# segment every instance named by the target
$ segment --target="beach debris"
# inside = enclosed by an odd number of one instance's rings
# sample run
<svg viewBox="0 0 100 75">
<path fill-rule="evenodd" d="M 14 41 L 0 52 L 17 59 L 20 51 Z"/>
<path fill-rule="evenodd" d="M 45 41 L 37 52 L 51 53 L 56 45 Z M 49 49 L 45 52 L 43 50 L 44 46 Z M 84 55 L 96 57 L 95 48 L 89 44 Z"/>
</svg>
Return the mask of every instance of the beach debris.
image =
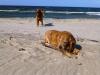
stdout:
<svg viewBox="0 0 100 75">
<path fill-rule="evenodd" d="M 78 59 L 78 57 L 75 57 L 75 59 Z"/>
<path fill-rule="evenodd" d="M 82 65 L 82 63 L 78 63 L 78 65 Z"/>
<path fill-rule="evenodd" d="M 13 37 L 11 36 L 10 35 L 9 40 L 12 40 Z"/>
<path fill-rule="evenodd" d="M 82 38 L 79 39 L 80 42 L 84 42 L 84 39 Z"/>
<path fill-rule="evenodd" d="M 1 43 L 6 44 L 7 43 L 7 39 L 3 39 L 2 41 L 1 39 Z"/>
<path fill-rule="evenodd" d="M 98 42 L 100 41 L 94 40 L 90 40 L 88 41 Z"/>
<path fill-rule="evenodd" d="M 19 51 L 25 51 L 25 49 L 24 48 L 20 48 Z"/>
</svg>

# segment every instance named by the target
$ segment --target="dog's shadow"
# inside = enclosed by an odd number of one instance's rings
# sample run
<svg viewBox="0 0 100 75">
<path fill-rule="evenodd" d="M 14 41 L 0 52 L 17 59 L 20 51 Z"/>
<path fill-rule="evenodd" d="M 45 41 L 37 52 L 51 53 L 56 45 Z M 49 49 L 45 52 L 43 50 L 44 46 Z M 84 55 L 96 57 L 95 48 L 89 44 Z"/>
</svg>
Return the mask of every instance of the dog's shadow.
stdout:
<svg viewBox="0 0 100 75">
<path fill-rule="evenodd" d="M 45 24 L 45 26 L 55 26 L 51 23 L 47 23 L 49 24 Z"/>
<path fill-rule="evenodd" d="M 82 50 L 82 46 L 78 44 L 76 44 L 75 47 L 76 49 L 81 50 Z"/>
</svg>

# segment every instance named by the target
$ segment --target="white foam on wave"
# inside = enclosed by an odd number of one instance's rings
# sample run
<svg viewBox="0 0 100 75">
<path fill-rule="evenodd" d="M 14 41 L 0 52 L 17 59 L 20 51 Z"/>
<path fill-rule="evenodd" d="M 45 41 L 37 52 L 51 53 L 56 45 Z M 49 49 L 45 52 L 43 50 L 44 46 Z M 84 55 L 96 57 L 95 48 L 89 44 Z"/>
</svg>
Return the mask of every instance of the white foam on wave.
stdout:
<svg viewBox="0 0 100 75">
<path fill-rule="evenodd" d="M 100 12 L 86 12 L 86 14 L 91 15 L 100 15 Z"/>
<path fill-rule="evenodd" d="M 20 11 L 16 9 L 17 10 L 0 10 L 0 12 L 11 12 Z"/>
<path fill-rule="evenodd" d="M 46 13 L 55 13 L 68 14 L 81 14 L 94 15 L 98 15 L 99 17 L 100 13 L 100 12 L 76 12 L 64 11 L 46 11 Z"/>
</svg>

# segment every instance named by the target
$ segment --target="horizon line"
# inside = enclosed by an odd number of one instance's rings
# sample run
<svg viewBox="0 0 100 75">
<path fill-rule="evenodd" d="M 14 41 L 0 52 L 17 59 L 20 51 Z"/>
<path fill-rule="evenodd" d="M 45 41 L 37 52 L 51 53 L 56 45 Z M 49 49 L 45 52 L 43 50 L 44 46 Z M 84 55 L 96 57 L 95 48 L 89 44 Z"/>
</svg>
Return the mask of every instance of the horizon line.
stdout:
<svg viewBox="0 0 100 75">
<path fill-rule="evenodd" d="M 69 7 L 76 8 L 100 8 L 100 7 L 88 7 L 84 6 L 86 7 L 73 6 L 44 6 L 34 5 L 36 6 L 32 5 L 0 5 L 1 6 L 20 6 L 33 7 L 67 7 L 71 8 Z"/>
</svg>

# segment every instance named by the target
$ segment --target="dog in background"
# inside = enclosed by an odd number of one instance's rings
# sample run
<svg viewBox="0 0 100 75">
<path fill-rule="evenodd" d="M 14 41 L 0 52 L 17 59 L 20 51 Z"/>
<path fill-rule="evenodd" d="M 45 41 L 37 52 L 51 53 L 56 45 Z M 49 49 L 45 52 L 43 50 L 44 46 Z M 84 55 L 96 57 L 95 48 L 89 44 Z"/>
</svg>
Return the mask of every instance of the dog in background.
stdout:
<svg viewBox="0 0 100 75">
<path fill-rule="evenodd" d="M 39 23 L 40 21 L 43 26 L 43 10 L 41 9 L 37 9 L 36 14 L 36 18 L 37 26 L 39 26 Z"/>
</svg>

